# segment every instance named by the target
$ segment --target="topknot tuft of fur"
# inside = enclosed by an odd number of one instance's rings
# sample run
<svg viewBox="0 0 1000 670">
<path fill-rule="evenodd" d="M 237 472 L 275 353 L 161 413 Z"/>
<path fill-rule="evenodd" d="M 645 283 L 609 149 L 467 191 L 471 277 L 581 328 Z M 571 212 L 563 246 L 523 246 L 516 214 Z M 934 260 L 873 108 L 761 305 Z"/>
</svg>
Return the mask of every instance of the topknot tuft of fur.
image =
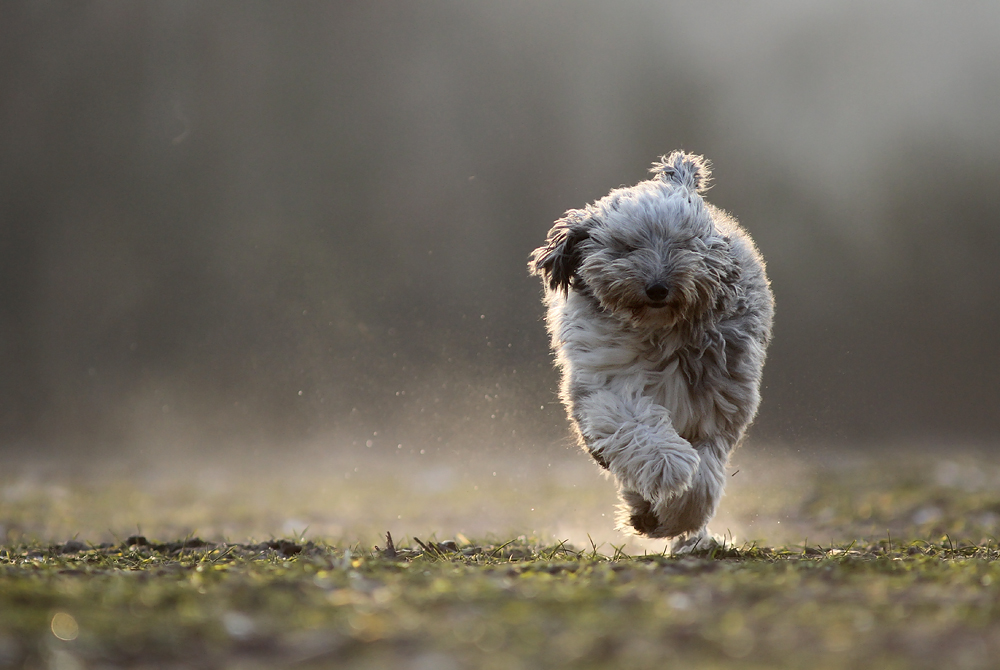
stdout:
<svg viewBox="0 0 1000 670">
<path fill-rule="evenodd" d="M 711 175 L 711 163 L 703 156 L 676 151 L 667 156 L 662 156 L 660 161 L 653 163 L 650 171 L 664 181 L 702 193 L 710 189 Z"/>
</svg>

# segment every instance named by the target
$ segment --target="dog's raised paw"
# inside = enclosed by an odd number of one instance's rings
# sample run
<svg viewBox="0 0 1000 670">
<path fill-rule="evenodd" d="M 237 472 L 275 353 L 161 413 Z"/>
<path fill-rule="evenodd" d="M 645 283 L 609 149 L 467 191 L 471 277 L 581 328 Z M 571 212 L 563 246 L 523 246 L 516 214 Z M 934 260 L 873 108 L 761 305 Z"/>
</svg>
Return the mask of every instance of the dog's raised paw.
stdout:
<svg viewBox="0 0 1000 670">
<path fill-rule="evenodd" d="M 615 473 L 626 490 L 635 491 L 655 508 L 659 508 L 669 505 L 671 501 L 687 492 L 694 481 L 700 465 L 700 457 L 695 450 L 684 443 L 683 447 L 677 446 L 634 449 L 631 471 Z"/>
</svg>

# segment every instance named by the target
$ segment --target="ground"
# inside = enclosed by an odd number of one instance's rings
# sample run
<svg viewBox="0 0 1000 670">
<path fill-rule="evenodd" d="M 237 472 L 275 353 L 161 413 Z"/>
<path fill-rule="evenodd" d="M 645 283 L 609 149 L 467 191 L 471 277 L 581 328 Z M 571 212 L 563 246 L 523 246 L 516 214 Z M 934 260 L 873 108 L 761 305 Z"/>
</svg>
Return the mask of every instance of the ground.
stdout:
<svg viewBox="0 0 1000 670">
<path fill-rule="evenodd" d="M 59 668 L 459 668 L 748 667 L 989 668 L 1000 654 L 1000 556 L 995 538 L 1000 517 L 1000 469 L 990 451 L 909 449 L 803 451 L 748 446 L 740 452 L 715 529 L 728 543 L 709 555 L 665 556 L 663 543 L 626 539 L 612 528 L 613 490 L 581 454 L 480 454 L 457 465 L 449 454 L 395 453 L 352 459 L 301 452 L 278 463 L 262 459 L 176 459 L 90 464 L 24 459 L 0 475 L 0 667 Z"/>
</svg>

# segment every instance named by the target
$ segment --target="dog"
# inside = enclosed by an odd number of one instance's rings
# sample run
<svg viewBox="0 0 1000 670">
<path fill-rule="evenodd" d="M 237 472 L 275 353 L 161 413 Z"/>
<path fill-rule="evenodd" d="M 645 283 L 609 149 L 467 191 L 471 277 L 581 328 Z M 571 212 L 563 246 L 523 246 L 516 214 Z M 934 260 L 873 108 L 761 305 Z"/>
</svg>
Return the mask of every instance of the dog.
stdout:
<svg viewBox="0 0 1000 670">
<path fill-rule="evenodd" d="M 561 376 L 560 396 L 580 445 L 616 481 L 621 502 L 617 516 L 619 530 L 653 538 L 674 538 L 673 547 L 695 547 L 712 537 L 707 528 L 725 488 L 727 462 L 758 411 L 762 371 L 772 327 L 774 303 L 763 260 L 753 241 L 733 217 L 702 199 L 711 179 L 711 164 L 702 156 L 675 151 L 652 165 L 653 178 L 631 187 L 621 187 L 583 209 L 568 210 L 550 229 L 545 244 L 532 253 L 528 269 L 544 281 L 547 327 Z"/>
</svg>

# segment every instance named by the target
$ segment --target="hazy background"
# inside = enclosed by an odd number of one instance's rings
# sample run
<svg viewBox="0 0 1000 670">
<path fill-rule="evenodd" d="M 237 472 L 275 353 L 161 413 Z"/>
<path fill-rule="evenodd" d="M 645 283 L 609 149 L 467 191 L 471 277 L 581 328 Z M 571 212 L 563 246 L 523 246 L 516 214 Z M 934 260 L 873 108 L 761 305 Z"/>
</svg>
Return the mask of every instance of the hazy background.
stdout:
<svg viewBox="0 0 1000 670">
<path fill-rule="evenodd" d="M 703 153 L 716 164 L 711 201 L 735 214 L 753 235 L 767 260 L 779 311 L 754 441 L 786 444 L 903 442 L 992 443 L 1000 430 L 1000 301 L 1000 4 L 769 1 L 764 3 L 420 2 L 121 2 L 3 2 L 0 12 L 0 446 L 8 454 L 64 449 L 121 452 L 180 441 L 198 448 L 324 442 L 331 449 L 480 449 L 520 450 L 565 444 L 567 432 L 543 326 L 539 282 L 526 274 L 526 258 L 563 211 L 645 178 L 649 162 L 676 148 Z"/>
</svg>

